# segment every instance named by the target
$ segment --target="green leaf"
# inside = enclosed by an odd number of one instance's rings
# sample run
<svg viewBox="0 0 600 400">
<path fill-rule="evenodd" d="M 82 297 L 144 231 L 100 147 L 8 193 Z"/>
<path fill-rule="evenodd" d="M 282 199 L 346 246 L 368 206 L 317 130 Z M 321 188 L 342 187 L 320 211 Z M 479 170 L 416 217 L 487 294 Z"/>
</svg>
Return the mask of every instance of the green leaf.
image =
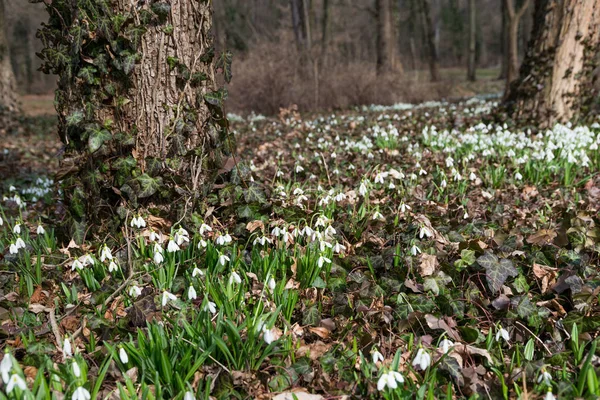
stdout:
<svg viewBox="0 0 600 400">
<path fill-rule="evenodd" d="M 251 203 L 257 203 L 266 204 L 267 200 L 265 195 L 262 189 L 256 184 L 251 184 L 248 188 L 243 190 L 246 202 Z"/>
<path fill-rule="evenodd" d="M 159 2 L 152 4 L 151 8 L 154 13 L 162 20 L 166 19 L 166 18 L 169 14 L 171 9 L 171 5 L 167 3 L 163 2 Z"/>
<path fill-rule="evenodd" d="M 305 326 L 317 326 L 321 319 L 321 314 L 316 304 L 304 310 L 303 313 L 302 324 Z"/>
<path fill-rule="evenodd" d="M 159 188 L 162 181 L 160 178 L 155 179 L 151 177 L 147 174 L 142 174 L 136 178 L 136 181 L 139 185 L 139 189 L 136 194 L 138 198 L 143 198 L 148 197 L 154 194 Z"/>
<path fill-rule="evenodd" d="M 222 88 L 221 89 L 207 93 L 204 96 L 205 101 L 211 105 L 219 107 L 223 107 L 223 102 L 227 99 L 228 93 L 226 89 Z"/>
<path fill-rule="evenodd" d="M 88 145 L 90 153 L 93 153 L 100 149 L 104 143 L 112 138 L 112 135 L 107 130 L 101 129 L 95 129 L 91 130 L 88 138 Z"/>
<path fill-rule="evenodd" d="M 505 282 L 509 276 L 513 277 L 517 276 L 518 272 L 511 261 L 507 259 L 500 259 L 495 255 L 490 252 L 487 252 L 478 258 L 476 262 L 486 270 L 486 278 L 489 286 L 493 293 L 497 293 Z"/>
<path fill-rule="evenodd" d="M 76 110 L 66 117 L 66 121 L 68 126 L 75 126 L 81 123 L 84 119 L 84 115 L 83 111 L 79 110 Z"/>
<path fill-rule="evenodd" d="M 215 67 L 223 71 L 224 78 L 227 83 L 230 83 L 232 78 L 232 63 L 233 55 L 231 51 L 223 51 L 217 60 Z"/>
<path fill-rule="evenodd" d="M 526 318 L 535 313 L 537 308 L 531 303 L 530 299 L 526 296 L 517 296 L 511 299 L 511 306 L 516 309 L 518 315 L 522 318 Z"/>
<path fill-rule="evenodd" d="M 440 368 L 444 371 L 448 373 L 459 387 L 464 386 L 464 378 L 461 371 L 461 368 L 458 362 L 454 357 L 444 356 L 439 363 Z"/>
<path fill-rule="evenodd" d="M 424 286 L 423 284 L 424 289 L 432 292 L 435 296 L 439 296 L 439 287 L 436 280 L 433 278 L 428 278 L 424 280 Z"/>
<path fill-rule="evenodd" d="M 136 59 L 136 55 L 134 52 L 133 54 L 127 51 L 126 51 L 122 53 L 121 52 L 122 60 L 121 66 L 123 71 L 126 75 L 129 75 L 133 70 L 135 66 Z"/>
</svg>

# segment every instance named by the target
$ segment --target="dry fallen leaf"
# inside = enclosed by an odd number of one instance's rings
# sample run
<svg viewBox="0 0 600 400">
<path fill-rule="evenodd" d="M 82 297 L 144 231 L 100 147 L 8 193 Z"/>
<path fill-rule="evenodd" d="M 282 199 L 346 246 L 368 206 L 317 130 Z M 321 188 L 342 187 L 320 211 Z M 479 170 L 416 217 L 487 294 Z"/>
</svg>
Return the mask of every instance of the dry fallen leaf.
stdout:
<svg viewBox="0 0 600 400">
<path fill-rule="evenodd" d="M 262 230 L 264 230 L 264 223 L 260 220 L 255 220 L 247 223 L 246 228 L 249 232 L 252 232 L 257 229 L 259 228 Z"/>
<path fill-rule="evenodd" d="M 438 264 L 437 256 L 423 253 L 420 257 L 421 259 L 419 270 L 421 276 L 429 276 L 433 274 Z"/>
<path fill-rule="evenodd" d="M 542 229 L 535 233 L 531 235 L 527 238 L 527 242 L 534 245 L 543 246 L 551 243 L 557 235 L 556 230 L 546 229 Z"/>
</svg>

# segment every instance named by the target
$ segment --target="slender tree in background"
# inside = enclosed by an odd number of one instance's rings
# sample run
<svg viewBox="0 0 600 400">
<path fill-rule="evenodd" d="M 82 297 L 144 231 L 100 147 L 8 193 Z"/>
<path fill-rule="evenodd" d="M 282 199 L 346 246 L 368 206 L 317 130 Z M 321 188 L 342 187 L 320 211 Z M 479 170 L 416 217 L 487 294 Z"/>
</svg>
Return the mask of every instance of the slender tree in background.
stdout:
<svg viewBox="0 0 600 400">
<path fill-rule="evenodd" d="M 520 70 L 520 76 L 511 86 L 505 101 L 506 110 L 516 119 L 546 127 L 557 121 L 565 121 L 585 116 L 598 93 L 594 88 L 594 70 L 597 66 L 600 47 L 600 4 L 596 1 L 562 0 L 535 0 L 534 24 L 531 42 Z"/>
<path fill-rule="evenodd" d="M 431 78 L 431 82 L 440 81 L 438 52 L 435 43 L 435 30 L 433 24 L 428 0 L 418 0 L 420 4 L 420 9 L 423 19 L 424 39 L 425 37 L 426 46 L 428 54 L 428 60 Z"/>
<path fill-rule="evenodd" d="M 511 83 L 518 77 L 519 64 L 518 53 L 518 41 L 519 25 L 522 17 L 529 6 L 530 0 L 524 0 L 519 8 L 515 10 L 514 0 L 504 0 L 504 9 L 506 13 L 506 37 L 507 41 L 504 46 L 506 50 L 505 56 L 506 74 L 506 87 L 505 94 L 507 94 Z"/>
<path fill-rule="evenodd" d="M 47 8 L 50 20 L 38 33 L 45 47 L 41 54 L 46 72 L 59 75 L 55 101 L 59 122 L 59 133 L 65 145 L 65 155 L 58 175 L 63 181 L 64 191 L 74 235 L 80 239 L 86 224 L 119 225 L 127 215 L 140 209 L 171 218 L 187 218 L 211 187 L 213 177 L 222 164 L 221 155 L 228 144 L 226 120 L 223 115 L 224 89 L 217 90 L 215 85 L 215 52 L 211 42 L 212 2 L 200 2 L 193 0 L 173 0 L 169 2 L 131 2 L 127 0 L 104 0 L 73 2 L 69 0 L 54 0 Z M 218 57 L 216 65 L 224 70 L 226 81 L 230 78 L 231 53 L 224 53 Z"/>
<path fill-rule="evenodd" d="M 391 5 L 390 0 L 375 0 L 375 5 L 377 20 L 377 62 L 376 62 L 378 74 L 388 73 L 394 70 L 394 48 L 393 31 L 391 9 Z"/>
<path fill-rule="evenodd" d="M 467 80 L 474 82 L 476 79 L 476 16 L 476 0 L 469 0 L 468 5 L 469 27 L 469 34 L 467 76 Z"/>
<path fill-rule="evenodd" d="M 0 132 L 10 125 L 10 121 L 13 114 L 19 110 L 16 95 L 16 85 L 11 63 L 9 50 L 6 32 L 4 0 L 0 0 Z"/>
</svg>

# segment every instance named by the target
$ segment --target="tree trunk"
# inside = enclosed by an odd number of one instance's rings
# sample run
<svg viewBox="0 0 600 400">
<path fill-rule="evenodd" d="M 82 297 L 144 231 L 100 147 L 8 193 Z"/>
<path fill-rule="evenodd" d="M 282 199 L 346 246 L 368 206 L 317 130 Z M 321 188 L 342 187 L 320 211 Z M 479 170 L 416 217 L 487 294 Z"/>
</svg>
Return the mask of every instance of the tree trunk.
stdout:
<svg viewBox="0 0 600 400">
<path fill-rule="evenodd" d="M 59 120 L 59 133 L 66 147 L 58 178 L 62 180 L 74 234 L 79 240 L 87 224 L 118 225 L 133 212 L 151 212 L 170 218 L 189 218 L 196 205 L 210 190 L 213 177 L 222 165 L 221 154 L 230 143 L 227 137 L 227 124 L 222 105 L 227 92 L 215 88 L 214 49 L 211 42 L 212 2 L 199 2 L 192 0 L 174 0 L 168 3 L 140 3 L 127 0 L 113 0 L 109 2 L 73 2 L 69 0 L 55 0 L 47 7 L 50 14 L 49 22 L 38 33 L 45 45 L 41 55 L 45 70 L 59 75 L 55 102 Z M 217 63 L 225 72 L 226 82 L 230 77 L 230 52 L 219 57 Z"/>
<path fill-rule="evenodd" d="M 426 46 L 429 55 L 428 59 L 430 72 L 432 82 L 440 81 L 439 68 L 439 62 L 437 49 L 435 45 L 435 33 L 430 11 L 428 0 L 420 0 L 421 12 L 423 16 L 424 24 Z"/>
<path fill-rule="evenodd" d="M 518 41 L 519 25 L 521 18 L 528 7 L 531 0 L 525 0 L 516 12 L 515 9 L 514 0 L 504 0 L 505 7 L 507 15 L 507 47 L 506 64 L 507 68 L 506 75 L 506 80 L 505 95 L 507 94 L 511 83 L 518 77 L 519 62 L 518 57 Z"/>
<path fill-rule="evenodd" d="M 500 2 L 501 6 L 502 19 L 501 32 L 501 41 L 500 45 L 501 49 L 501 62 L 500 73 L 498 79 L 506 80 L 508 67 L 507 59 L 508 45 L 508 19 L 506 3 L 504 0 Z"/>
<path fill-rule="evenodd" d="M 535 123 L 542 127 L 548 127 L 554 123 L 574 119 L 585 115 L 596 95 L 593 85 L 593 72 L 598 63 L 598 55 L 600 47 L 600 4 L 595 1 L 563 0 L 535 0 L 534 25 L 531 42 L 520 71 L 520 77 L 511 86 L 505 101 L 506 111 L 516 119 L 528 123 Z"/>
<path fill-rule="evenodd" d="M 323 0 L 323 5 L 322 11 L 323 13 L 321 22 L 322 24 L 321 29 L 322 33 L 321 44 L 321 57 L 320 59 L 321 65 L 327 65 L 326 60 L 329 43 L 329 30 L 330 8 L 330 0 Z"/>
<path fill-rule="evenodd" d="M 382 74 L 391 72 L 393 69 L 393 53 L 394 49 L 393 34 L 390 0 L 376 0 L 375 5 L 377 17 L 377 43 L 376 47 L 377 51 L 377 73 Z"/>
<path fill-rule="evenodd" d="M 292 19 L 292 25 L 294 33 L 295 40 L 298 50 L 304 49 L 306 45 L 306 37 L 304 19 L 303 0 L 290 0 L 291 13 Z"/>
<path fill-rule="evenodd" d="M 19 110 L 16 93 L 16 84 L 10 59 L 10 53 L 7 39 L 7 35 L 5 23 L 5 15 L 4 0 L 0 0 L 0 133 L 11 126 L 12 116 Z"/>
<path fill-rule="evenodd" d="M 469 41 L 468 56 L 467 75 L 467 79 L 472 82 L 476 81 L 476 7 L 475 0 L 469 0 L 468 4 L 469 24 Z"/>
</svg>

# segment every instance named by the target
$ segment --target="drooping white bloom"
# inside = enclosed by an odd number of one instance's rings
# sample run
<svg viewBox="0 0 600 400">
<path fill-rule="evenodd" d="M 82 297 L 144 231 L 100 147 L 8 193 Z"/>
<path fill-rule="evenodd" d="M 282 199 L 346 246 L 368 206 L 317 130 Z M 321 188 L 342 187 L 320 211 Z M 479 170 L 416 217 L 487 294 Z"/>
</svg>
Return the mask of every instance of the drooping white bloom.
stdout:
<svg viewBox="0 0 600 400">
<path fill-rule="evenodd" d="M 9 250 L 10 254 L 17 254 L 19 249 L 19 248 L 15 243 L 11 243 L 9 247 Z"/>
<path fill-rule="evenodd" d="M 376 348 L 372 353 L 372 360 L 373 364 L 375 364 L 379 361 L 383 362 L 384 361 L 384 357 Z"/>
<path fill-rule="evenodd" d="M 39 235 L 44 235 L 46 232 L 42 225 L 40 223 L 37 227 L 36 232 Z"/>
<path fill-rule="evenodd" d="M 267 243 L 271 243 L 272 242 L 271 239 L 265 236 L 260 236 L 262 237 L 256 237 L 253 242 L 253 245 L 255 245 L 259 244 L 263 246 Z"/>
<path fill-rule="evenodd" d="M 142 291 L 142 289 L 136 285 L 133 285 L 129 290 L 129 295 L 135 298 L 141 295 Z"/>
<path fill-rule="evenodd" d="M 116 272 L 118 269 L 118 265 L 114 262 L 116 261 L 112 260 L 111 261 L 108 268 L 109 272 Z"/>
<path fill-rule="evenodd" d="M 552 385 L 551 384 L 552 377 L 550 373 L 544 368 L 542 368 L 541 372 L 537 380 L 537 382 L 538 384 L 544 381 L 544 383 L 548 386 Z"/>
<path fill-rule="evenodd" d="M 469 180 L 473 181 L 477 179 L 477 177 L 474 172 L 471 172 L 469 176 Z"/>
<path fill-rule="evenodd" d="M 446 179 L 443 179 L 440 184 L 441 189 L 442 188 L 446 188 L 447 187 L 447 183 Z"/>
<path fill-rule="evenodd" d="M 496 334 L 496 341 L 499 341 L 501 337 L 504 341 L 509 341 L 510 337 L 509 332 L 500 325 L 498 330 Z"/>
<path fill-rule="evenodd" d="M 161 239 L 161 235 L 160 232 L 157 232 L 152 229 L 151 230 L 149 236 L 149 240 L 153 242 L 162 240 Z"/>
<path fill-rule="evenodd" d="M 100 261 L 103 262 L 108 259 L 108 260 L 112 260 L 113 258 L 111 250 L 110 250 L 106 244 L 102 247 L 102 248 L 100 256 Z"/>
<path fill-rule="evenodd" d="M 119 357 L 121 361 L 123 364 L 127 364 L 129 360 L 128 355 L 124 348 L 122 346 L 119 351 Z"/>
<path fill-rule="evenodd" d="M 230 258 L 227 256 L 223 254 L 222 253 L 219 257 L 219 263 L 223 266 L 225 266 L 226 263 L 230 261 Z"/>
<path fill-rule="evenodd" d="M 232 238 L 228 233 L 224 235 L 219 235 L 216 240 L 216 243 L 221 246 L 225 245 L 231 242 L 232 240 Z"/>
<path fill-rule="evenodd" d="M 192 286 L 190 286 L 188 290 L 188 298 L 189 300 L 193 300 L 197 299 L 197 293 L 194 287 Z"/>
<path fill-rule="evenodd" d="M 317 262 L 318 267 L 321 268 L 322 268 L 325 263 L 331 263 L 331 260 L 326 257 L 322 256 L 320 256 Z"/>
<path fill-rule="evenodd" d="M 556 400 L 556 398 L 553 394 L 552 392 L 552 388 L 549 388 L 547 393 L 545 397 L 544 396 L 544 400 Z"/>
<path fill-rule="evenodd" d="M 5 384 L 7 384 L 8 383 L 13 364 L 12 361 L 12 357 L 9 353 L 5 353 L 3 358 L 1 362 L 0 363 L 0 373 Z"/>
<path fill-rule="evenodd" d="M 81 376 L 81 370 L 79 365 L 78 365 L 77 361 L 73 361 L 72 366 L 73 375 L 78 378 Z"/>
<path fill-rule="evenodd" d="M 15 242 L 15 246 L 18 248 L 16 249 L 26 248 L 25 242 L 23 241 L 21 237 L 17 237 L 16 241 Z"/>
<path fill-rule="evenodd" d="M 240 284 L 242 283 L 241 278 L 237 272 L 233 271 L 229 279 L 229 284 L 235 283 Z"/>
<path fill-rule="evenodd" d="M 214 302 L 208 301 L 207 302 L 203 309 L 204 311 L 208 311 L 212 314 L 215 314 L 216 312 L 216 305 Z"/>
<path fill-rule="evenodd" d="M 204 274 L 198 267 L 194 267 L 194 268 L 192 272 L 192 277 L 201 276 L 205 275 Z"/>
<path fill-rule="evenodd" d="M 206 248 L 208 243 L 204 239 L 200 239 L 198 243 L 198 249 Z"/>
<path fill-rule="evenodd" d="M 426 236 L 427 238 L 433 237 L 433 234 L 429 228 L 425 226 L 422 226 L 419 233 L 419 238 L 421 239 Z"/>
<path fill-rule="evenodd" d="M 438 347 L 441 349 L 444 354 L 448 353 L 450 350 L 454 345 L 455 344 L 451 341 L 445 338 L 440 342 L 440 343 Z"/>
<path fill-rule="evenodd" d="M 464 219 L 468 219 L 469 217 L 468 211 L 467 213 L 466 210 L 463 216 Z"/>
<path fill-rule="evenodd" d="M 267 283 L 268 288 L 272 291 L 276 288 L 276 282 L 273 277 L 270 277 Z"/>
<path fill-rule="evenodd" d="M 173 301 L 177 300 L 177 297 L 173 294 L 165 290 L 163 293 L 162 298 L 162 305 L 163 307 L 166 306 L 169 301 Z"/>
<path fill-rule="evenodd" d="M 180 248 L 176 241 L 172 239 L 170 239 L 170 240 L 167 247 L 167 251 L 171 253 L 175 252 L 180 250 Z"/>
<path fill-rule="evenodd" d="M 423 349 L 424 348 L 419 348 L 415 357 L 412 363 L 413 367 L 417 368 L 417 367 L 423 370 L 427 369 L 431 362 L 431 357 L 428 352 Z"/>
<path fill-rule="evenodd" d="M 131 220 L 130 225 L 131 227 L 135 227 L 140 228 L 146 227 L 146 223 L 144 219 L 140 216 L 138 215 Z"/>
<path fill-rule="evenodd" d="M 421 253 L 421 249 L 418 246 L 414 245 L 413 245 L 410 250 L 410 252 L 412 256 L 416 256 L 417 254 Z"/>
<path fill-rule="evenodd" d="M 385 219 L 383 215 L 379 211 L 375 211 L 372 217 L 372 220 L 383 220 Z"/>
<path fill-rule="evenodd" d="M 202 237 L 203 236 L 205 232 L 211 232 L 212 230 L 212 228 L 208 225 L 204 223 L 200 226 L 199 233 Z"/>
<path fill-rule="evenodd" d="M 63 355 L 64 358 L 71 357 L 73 356 L 71 343 L 69 339 L 69 338 L 66 337 L 64 340 L 62 349 Z"/>
<path fill-rule="evenodd" d="M 9 394 L 13 391 L 15 387 L 17 387 L 22 391 L 26 390 L 27 386 L 25 381 L 19 375 L 15 374 L 13 374 L 8 381 L 6 388 L 6 393 Z"/>
<path fill-rule="evenodd" d="M 177 244 L 179 246 L 180 246 L 185 242 L 189 242 L 189 233 L 183 227 L 179 227 L 177 231 L 175 233 L 173 238 Z"/>
<path fill-rule="evenodd" d="M 195 400 L 195 397 L 193 393 L 194 392 L 188 391 L 186 392 L 185 392 L 183 400 Z"/>
<path fill-rule="evenodd" d="M 274 341 L 276 340 L 276 336 L 274 330 L 275 329 L 268 330 L 270 329 L 266 329 L 266 327 L 263 327 L 263 338 L 265 342 L 269 345 Z"/>
<path fill-rule="evenodd" d="M 520 180 L 519 181 L 523 179 L 523 176 L 520 174 L 522 173 L 516 172 L 514 176 L 516 180 Z"/>
<path fill-rule="evenodd" d="M 11 185 L 9 187 L 9 191 L 11 192 L 16 191 L 16 190 L 15 186 Z"/>
<path fill-rule="evenodd" d="M 160 264 L 164 261 L 164 257 L 162 253 L 160 252 L 155 252 L 153 256 L 153 260 L 156 265 Z"/>
<path fill-rule="evenodd" d="M 3 220 L 1 216 L 0 217 L 0 226 L 4 225 L 3 224 Z"/>
<path fill-rule="evenodd" d="M 360 185 L 359 188 L 359 194 L 365 198 L 368 193 L 368 189 L 365 181 L 363 180 Z"/>
<path fill-rule="evenodd" d="M 405 214 L 406 210 L 410 210 L 412 208 L 403 202 L 402 202 L 400 206 L 400 210 L 403 214 L 404 212 Z"/>
<path fill-rule="evenodd" d="M 282 229 L 277 226 L 276 226 L 272 229 L 271 234 L 271 235 L 275 237 L 279 237 L 282 233 L 283 232 Z"/>
<path fill-rule="evenodd" d="M 72 400 L 91 400 L 91 396 L 88 390 L 83 387 L 79 386 L 74 392 L 72 398 Z"/>
<path fill-rule="evenodd" d="M 346 246 L 345 246 L 338 242 L 337 241 L 333 248 L 333 251 L 338 254 L 341 253 L 346 250 Z"/>
<path fill-rule="evenodd" d="M 304 171 L 304 169 L 301 165 L 297 164 L 299 165 L 296 165 L 295 170 L 296 173 L 300 173 L 300 172 Z"/>
<path fill-rule="evenodd" d="M 87 254 L 82 257 L 82 264 L 85 266 L 89 265 L 93 265 L 94 264 L 94 260 L 91 256 L 90 254 Z"/>
<path fill-rule="evenodd" d="M 79 269 L 80 270 L 84 268 L 84 265 L 77 259 L 76 258 L 73 262 L 71 270 L 74 271 L 75 269 Z"/>
<path fill-rule="evenodd" d="M 13 233 L 16 234 L 20 234 L 21 232 L 21 225 L 20 223 L 16 223 L 13 228 Z"/>
<path fill-rule="evenodd" d="M 382 391 L 387 387 L 393 390 L 397 388 L 399 383 L 403 383 L 404 379 L 402 375 L 395 371 L 391 371 L 383 374 L 379 379 L 377 385 L 377 390 Z"/>
</svg>

